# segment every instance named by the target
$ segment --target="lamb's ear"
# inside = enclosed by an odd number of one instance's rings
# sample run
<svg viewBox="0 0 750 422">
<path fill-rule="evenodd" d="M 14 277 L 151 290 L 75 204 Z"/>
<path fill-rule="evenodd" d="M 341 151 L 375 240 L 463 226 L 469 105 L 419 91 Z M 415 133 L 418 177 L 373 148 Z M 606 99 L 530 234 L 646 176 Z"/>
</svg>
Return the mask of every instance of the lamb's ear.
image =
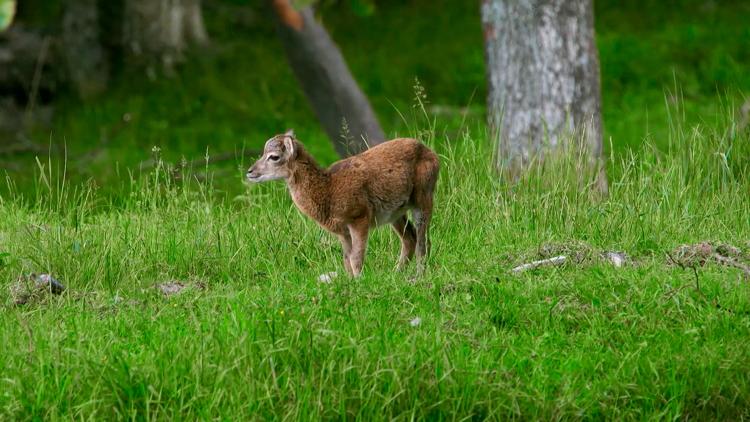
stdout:
<svg viewBox="0 0 750 422">
<path fill-rule="evenodd" d="M 283 143 L 286 151 L 289 157 L 294 157 L 295 153 L 296 153 L 295 146 L 294 136 L 292 131 L 291 130 L 286 133 L 285 132 L 283 139 Z"/>
</svg>

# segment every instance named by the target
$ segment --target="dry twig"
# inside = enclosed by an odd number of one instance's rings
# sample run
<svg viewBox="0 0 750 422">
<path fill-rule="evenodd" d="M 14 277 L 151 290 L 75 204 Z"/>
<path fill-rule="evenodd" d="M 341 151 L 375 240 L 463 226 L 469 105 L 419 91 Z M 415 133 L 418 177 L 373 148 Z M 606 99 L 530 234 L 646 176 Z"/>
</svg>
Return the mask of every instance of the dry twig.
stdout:
<svg viewBox="0 0 750 422">
<path fill-rule="evenodd" d="M 544 266 L 558 266 L 563 264 L 567 261 L 567 256 L 563 255 L 559 255 L 551 258 L 539 260 L 524 264 L 516 267 L 512 269 L 512 272 L 517 273 L 523 272 L 531 269 L 535 269 Z"/>
</svg>

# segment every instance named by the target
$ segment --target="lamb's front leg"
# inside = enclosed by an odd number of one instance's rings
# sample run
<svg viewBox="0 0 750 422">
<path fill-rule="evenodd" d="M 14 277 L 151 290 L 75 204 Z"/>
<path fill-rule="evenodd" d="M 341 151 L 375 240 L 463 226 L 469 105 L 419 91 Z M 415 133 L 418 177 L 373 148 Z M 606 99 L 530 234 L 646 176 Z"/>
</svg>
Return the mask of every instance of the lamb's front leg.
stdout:
<svg viewBox="0 0 750 422">
<path fill-rule="evenodd" d="M 351 254 L 352 250 L 352 240 L 350 235 L 348 231 L 341 234 L 339 234 L 338 237 L 341 243 L 343 252 L 343 258 L 344 266 L 347 272 L 351 275 L 353 275 L 352 267 L 350 261 Z"/>
<path fill-rule="evenodd" d="M 348 227 L 352 242 L 352 248 L 350 256 L 350 263 L 353 277 L 358 277 L 361 273 L 363 266 L 364 258 L 366 251 L 369 232 L 369 220 L 366 218 L 362 218 L 349 225 Z"/>
</svg>

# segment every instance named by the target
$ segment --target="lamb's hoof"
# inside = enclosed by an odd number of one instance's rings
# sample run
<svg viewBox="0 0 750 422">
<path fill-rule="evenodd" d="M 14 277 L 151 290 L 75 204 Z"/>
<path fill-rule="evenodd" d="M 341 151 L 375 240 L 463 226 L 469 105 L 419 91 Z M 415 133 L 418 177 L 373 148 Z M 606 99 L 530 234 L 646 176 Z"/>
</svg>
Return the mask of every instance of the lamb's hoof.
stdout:
<svg viewBox="0 0 750 422">
<path fill-rule="evenodd" d="M 412 261 L 412 259 L 410 258 L 401 258 L 396 264 L 396 270 L 399 271 L 403 271 L 407 269 Z"/>
</svg>

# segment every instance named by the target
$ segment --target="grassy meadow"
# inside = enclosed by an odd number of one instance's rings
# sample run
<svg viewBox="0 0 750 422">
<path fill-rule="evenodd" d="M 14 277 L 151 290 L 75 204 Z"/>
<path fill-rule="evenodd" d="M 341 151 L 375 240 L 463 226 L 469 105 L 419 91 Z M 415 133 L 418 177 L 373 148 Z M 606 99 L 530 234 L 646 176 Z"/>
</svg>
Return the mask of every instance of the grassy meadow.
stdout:
<svg viewBox="0 0 750 422">
<path fill-rule="evenodd" d="M 621 175 L 611 181 L 611 195 L 601 200 L 580 187 L 576 156 L 568 155 L 539 168 L 515 187 L 501 182 L 492 174 L 487 141 L 467 136 L 438 146 L 443 164 L 432 233 L 433 251 L 425 276 L 414 279 L 414 267 L 402 274 L 393 270 L 399 245 L 390 230 L 378 230 L 371 239 L 363 278 L 319 282 L 318 275 L 341 270 L 339 243 L 298 214 L 281 183 L 249 187 L 230 204 L 215 199 L 210 183 L 177 182 L 160 163 L 147 176 L 133 181 L 129 195 L 118 204 L 109 203 L 93 187 L 67 186 L 44 164 L 36 196 L 4 197 L 0 211 L 0 237 L 4 251 L 0 277 L 4 285 L 31 271 L 50 271 L 69 287 L 62 295 L 37 297 L 19 308 L 5 299 L 0 317 L 0 337 L 6 347 L 0 358 L 0 419 L 367 419 L 652 419 L 737 419 L 750 417 L 750 284 L 739 269 L 708 262 L 694 271 L 671 264 L 666 254 L 681 244 L 708 240 L 738 246 L 746 263 L 750 256 L 749 140 L 727 131 L 683 130 L 676 124 L 670 152 L 648 148 L 620 161 Z M 560 253 L 573 257 L 567 265 L 514 274 L 509 269 L 528 260 Z M 625 251 L 630 258 L 621 269 L 600 258 L 603 251 Z M 178 294 L 164 296 L 155 285 L 176 280 L 186 287 Z"/>
<path fill-rule="evenodd" d="M 42 149 L 0 158 L 0 420 L 382 420 L 750 419 L 750 281 L 741 268 L 720 263 L 714 255 L 689 259 L 679 246 L 707 242 L 734 262 L 750 266 L 750 129 L 741 107 L 750 88 L 750 8 L 746 2 L 642 1 L 640 7 L 609 0 L 595 1 L 610 195 L 604 198 L 591 193 L 575 152 L 564 153 L 539 165 L 515 185 L 502 181 L 491 168 L 493 150 L 484 125 L 485 79 L 479 9 L 473 2 L 379 0 L 375 14 L 361 17 L 347 8 L 325 7 L 321 15 L 390 135 L 418 136 L 437 150 L 442 162 L 431 234 L 433 249 L 425 275 L 415 278 L 415 267 L 395 272 L 399 241 L 387 227 L 372 233 L 361 279 L 344 277 L 339 243 L 296 210 L 281 182 L 248 186 L 241 179 L 265 139 L 290 127 L 324 165 L 336 159 L 288 68 L 271 25 L 241 12 L 246 0 L 204 2 L 212 48 L 190 54 L 174 76 L 149 79 L 141 71 L 122 70 L 105 96 L 85 103 L 68 96 L 57 102 L 51 127 L 39 127 L 28 135 Z M 34 292 L 22 306 L 14 304 L 30 273 L 50 273 L 68 287 L 60 296 Z M 564 265 L 513 273 L 517 265 L 561 254 L 569 258 Z M 608 252 L 626 253 L 626 265 L 617 268 L 603 256 Z M 183 289 L 176 294 L 162 293 L 165 282 Z M 341 275 L 328 283 L 318 277 L 333 270 Z"/>
</svg>

